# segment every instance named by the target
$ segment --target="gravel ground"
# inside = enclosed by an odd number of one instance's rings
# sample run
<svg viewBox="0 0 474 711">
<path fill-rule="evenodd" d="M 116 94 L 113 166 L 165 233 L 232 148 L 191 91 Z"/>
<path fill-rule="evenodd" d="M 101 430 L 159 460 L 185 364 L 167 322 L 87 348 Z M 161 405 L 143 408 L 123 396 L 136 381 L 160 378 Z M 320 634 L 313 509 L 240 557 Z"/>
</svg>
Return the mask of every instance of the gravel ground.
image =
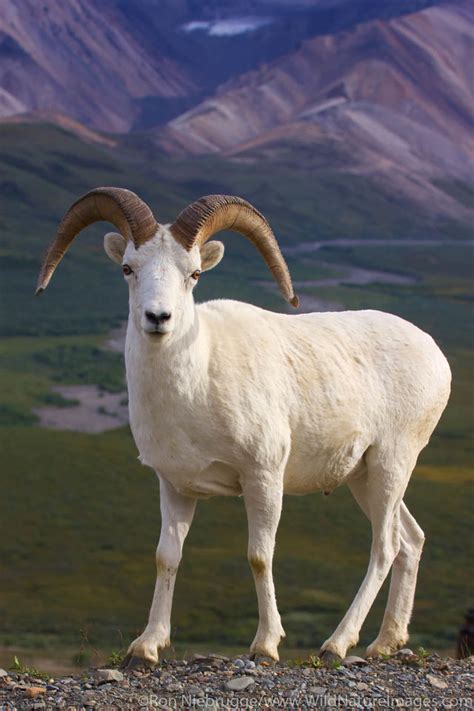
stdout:
<svg viewBox="0 0 474 711">
<path fill-rule="evenodd" d="M 66 709 L 70 711 L 93 709 L 103 710 L 192 709 L 307 709 L 321 707 L 335 707 L 344 709 L 439 708 L 472 708 L 474 681 L 473 657 L 460 661 L 433 655 L 420 657 L 409 650 L 403 650 L 390 658 L 367 662 L 357 657 L 349 657 L 339 666 L 319 667 L 317 658 L 298 664 L 275 664 L 263 661 L 256 663 L 245 657 L 229 658 L 219 655 L 195 656 L 185 661 L 164 661 L 154 670 L 121 671 L 114 669 L 95 669 L 74 677 L 43 680 L 24 673 L 0 670 L 0 710 Z"/>
</svg>

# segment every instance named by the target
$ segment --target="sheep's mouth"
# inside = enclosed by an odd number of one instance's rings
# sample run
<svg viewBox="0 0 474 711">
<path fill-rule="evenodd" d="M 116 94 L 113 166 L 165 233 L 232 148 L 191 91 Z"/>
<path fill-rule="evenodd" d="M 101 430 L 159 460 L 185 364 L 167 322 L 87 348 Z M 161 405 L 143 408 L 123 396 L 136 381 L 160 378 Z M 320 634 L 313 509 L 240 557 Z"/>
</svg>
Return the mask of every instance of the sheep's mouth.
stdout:
<svg viewBox="0 0 474 711">
<path fill-rule="evenodd" d="M 165 330 L 155 329 L 151 330 L 145 329 L 145 334 L 151 338 L 156 340 L 160 340 L 171 333 L 169 330 Z"/>
</svg>

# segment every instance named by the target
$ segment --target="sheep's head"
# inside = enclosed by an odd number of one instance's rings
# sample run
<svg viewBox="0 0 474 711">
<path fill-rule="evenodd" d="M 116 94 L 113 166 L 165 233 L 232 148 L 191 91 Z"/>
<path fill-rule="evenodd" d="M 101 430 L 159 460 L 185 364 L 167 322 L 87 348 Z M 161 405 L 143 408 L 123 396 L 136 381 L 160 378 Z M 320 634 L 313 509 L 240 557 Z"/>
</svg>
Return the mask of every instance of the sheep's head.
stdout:
<svg viewBox="0 0 474 711">
<path fill-rule="evenodd" d="M 188 251 L 181 246 L 172 235 L 168 226 L 159 226 L 156 235 L 137 249 L 134 244 L 125 240 L 121 234 L 109 233 L 104 238 L 105 251 L 112 260 L 121 266 L 125 279 L 129 286 L 130 302 L 130 314 L 137 328 L 150 335 L 158 338 L 177 330 L 181 332 L 189 326 L 193 318 L 192 293 L 202 272 L 212 268 L 221 260 L 224 250 L 222 243 L 214 241 L 207 242 L 199 248 L 195 246 Z"/>
<path fill-rule="evenodd" d="M 94 222 L 105 220 L 115 225 L 119 233 L 108 233 L 104 240 L 105 251 L 112 260 L 120 265 L 130 290 L 130 313 L 137 327 L 151 336 L 161 337 L 172 332 L 192 317 L 192 293 L 201 273 L 217 265 L 225 252 L 221 242 L 208 241 L 214 233 L 227 229 L 241 233 L 251 241 L 261 254 L 274 277 L 284 297 L 294 306 L 298 305 L 287 266 L 269 224 L 261 214 L 247 202 L 237 197 L 218 195 L 203 197 L 183 210 L 172 225 L 159 225 L 148 206 L 134 193 L 120 188 L 97 188 L 79 199 L 66 213 L 47 252 L 40 274 L 36 294 L 44 291 L 60 261 L 77 234 L 83 229 Z"/>
</svg>

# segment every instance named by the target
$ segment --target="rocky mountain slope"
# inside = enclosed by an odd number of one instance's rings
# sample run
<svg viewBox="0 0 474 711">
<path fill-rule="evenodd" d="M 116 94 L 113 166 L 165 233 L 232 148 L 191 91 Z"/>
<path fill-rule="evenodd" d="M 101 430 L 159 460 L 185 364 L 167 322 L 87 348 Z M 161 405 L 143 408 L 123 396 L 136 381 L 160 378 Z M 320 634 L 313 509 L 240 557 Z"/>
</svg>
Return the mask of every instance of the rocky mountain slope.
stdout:
<svg viewBox="0 0 474 711">
<path fill-rule="evenodd" d="M 115 132 L 126 132 L 161 124 L 198 103 L 222 82 L 296 49 L 304 38 L 347 27 L 370 17 L 391 15 L 432 4 L 440 0 L 385 0 L 382 7 L 367 0 L 305 0 L 294 3 L 288 0 L 208 0 L 204 3 L 190 0 L 105 0 L 100 3 L 84 0 L 63 3 L 58 0 L 3 0 L 0 9 L 0 117 L 39 111 L 54 117 L 61 113 L 92 128 Z"/>
<path fill-rule="evenodd" d="M 340 165 L 355 172 L 388 175 L 405 193 L 425 202 L 438 194 L 432 182 L 444 176 L 471 182 L 474 175 L 474 76 L 472 70 L 474 39 L 474 6 L 462 0 L 386 21 L 377 20 L 361 24 L 351 30 L 308 40 L 295 52 L 230 82 L 198 106 L 173 120 L 158 135 L 158 141 L 167 151 L 198 154 L 215 152 L 247 160 L 295 155 L 304 163 L 320 160 L 327 167 Z M 439 196 L 443 209 L 449 210 L 449 201 Z"/>
<path fill-rule="evenodd" d="M 191 78 L 167 52 L 151 53 L 131 30 L 117 3 L 104 2 L 99 4 L 81 0 L 65 4 L 57 0 L 48 0 L 38 3 L 33 0 L 4 0 L 0 16 L 0 112 L 4 115 L 38 109 L 52 110 L 75 118 L 91 126 L 105 130 L 123 132 L 128 130 L 135 113 L 134 102 L 140 98 L 152 95 L 168 99 L 180 99 L 195 89 Z"/>
<path fill-rule="evenodd" d="M 296 168 L 375 177 L 397 198 L 447 218 L 468 221 L 473 214 L 471 185 L 474 179 L 474 76 L 471 70 L 474 48 L 474 6 L 467 0 L 388 0 L 382 4 L 366 0 L 249 0 L 209 0 L 204 4 L 191 0 L 105 0 L 99 6 L 89 0 L 61 3 L 57 0 L 3 0 L 0 16 L 0 121 L 50 121 L 84 138 L 119 150 L 124 140 L 104 133 L 146 133 L 160 151 L 179 158 L 213 153 L 235 162 L 277 161 Z"/>
</svg>

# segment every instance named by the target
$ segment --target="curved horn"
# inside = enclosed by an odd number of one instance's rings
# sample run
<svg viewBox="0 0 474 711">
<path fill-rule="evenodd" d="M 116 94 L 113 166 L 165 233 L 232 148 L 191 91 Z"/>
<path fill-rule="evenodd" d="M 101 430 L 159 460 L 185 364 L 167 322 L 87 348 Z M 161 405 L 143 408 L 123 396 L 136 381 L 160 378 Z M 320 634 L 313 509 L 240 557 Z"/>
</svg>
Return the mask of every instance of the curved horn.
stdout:
<svg viewBox="0 0 474 711">
<path fill-rule="evenodd" d="M 236 231 L 248 238 L 261 254 L 277 283 L 284 298 L 296 308 L 299 303 L 299 299 L 294 293 L 289 271 L 276 239 L 269 224 L 262 214 L 246 201 L 239 197 L 222 195 L 209 195 L 201 198 L 184 209 L 171 227 L 171 231 L 175 239 L 188 251 L 195 245 L 201 245 L 217 232 L 226 229 Z"/>
<path fill-rule="evenodd" d="M 112 223 L 127 240 L 132 240 L 137 248 L 156 234 L 158 225 L 149 207 L 134 193 L 126 189 L 110 187 L 99 187 L 89 192 L 77 200 L 67 211 L 58 228 L 55 238 L 49 246 L 42 265 L 35 294 L 41 293 L 47 286 L 55 270 L 72 242 L 79 232 L 89 225 L 98 221 L 107 221 Z"/>
</svg>

